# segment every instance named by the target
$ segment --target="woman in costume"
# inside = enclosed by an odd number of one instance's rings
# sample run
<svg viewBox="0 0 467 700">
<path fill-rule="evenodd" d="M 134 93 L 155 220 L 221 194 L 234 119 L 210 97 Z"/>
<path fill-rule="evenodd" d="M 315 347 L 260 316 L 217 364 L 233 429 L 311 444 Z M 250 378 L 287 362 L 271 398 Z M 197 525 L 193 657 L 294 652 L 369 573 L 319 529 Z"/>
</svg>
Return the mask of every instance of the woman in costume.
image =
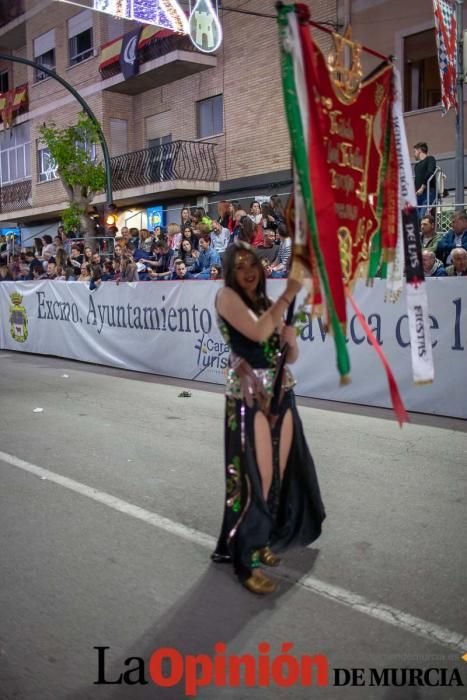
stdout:
<svg viewBox="0 0 467 700">
<path fill-rule="evenodd" d="M 281 346 L 287 342 L 287 363 L 294 363 L 298 356 L 298 349 L 294 328 L 283 325 L 283 316 L 301 285 L 293 279 L 288 280 L 285 292 L 273 303 L 267 296 L 263 267 L 254 249 L 246 243 L 238 241 L 227 249 L 223 261 L 225 285 L 218 293 L 216 303 L 220 329 L 231 351 L 226 389 L 225 443 L 226 493 L 224 516 L 220 536 L 212 558 L 216 563 L 232 562 L 236 573 L 243 585 L 252 592 L 260 594 L 272 593 L 277 585 L 260 570 L 259 565 L 277 566 L 281 560 L 275 553 L 293 545 L 307 545 L 319 536 L 325 515 L 313 462 L 306 443 L 292 388 L 295 383 L 287 367 L 283 372 L 280 390 L 273 399 L 275 379 L 281 355 Z"/>
</svg>

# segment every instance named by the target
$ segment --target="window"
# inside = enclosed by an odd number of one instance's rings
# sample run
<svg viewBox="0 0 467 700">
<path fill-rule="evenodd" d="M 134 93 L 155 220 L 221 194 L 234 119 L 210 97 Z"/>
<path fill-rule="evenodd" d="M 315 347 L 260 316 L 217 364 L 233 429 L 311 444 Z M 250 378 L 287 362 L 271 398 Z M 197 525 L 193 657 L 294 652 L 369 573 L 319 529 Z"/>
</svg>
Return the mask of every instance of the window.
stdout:
<svg viewBox="0 0 467 700">
<path fill-rule="evenodd" d="M 69 54 L 69 61 L 71 66 L 81 62 L 93 55 L 93 39 L 92 10 L 84 10 L 68 20 Z"/>
<path fill-rule="evenodd" d="M 48 68 L 54 70 L 56 65 L 55 60 L 55 30 L 51 30 L 34 39 L 34 60 Z M 36 81 L 40 81 L 49 77 L 45 72 L 35 68 L 35 77 Z"/>
<path fill-rule="evenodd" d="M 128 121 L 124 119 L 110 118 L 110 123 L 111 156 L 116 156 L 128 153 Z"/>
<path fill-rule="evenodd" d="M 1 184 L 6 184 L 25 179 L 31 176 L 30 153 L 30 127 L 28 121 L 11 129 L 4 131 L 0 134 L 0 176 Z"/>
<path fill-rule="evenodd" d="M 223 95 L 217 95 L 217 96 L 197 102 L 197 138 L 205 138 L 223 133 Z"/>
<path fill-rule="evenodd" d="M 151 139 L 148 140 L 148 148 L 152 148 L 167 144 L 172 142 L 172 135 L 170 134 L 168 135 Z"/>
<path fill-rule="evenodd" d="M 9 86 L 9 75 L 8 71 L 4 71 L 0 72 L 0 93 L 3 93 L 8 92 Z"/>
<path fill-rule="evenodd" d="M 435 34 L 434 28 L 404 38 L 404 111 L 409 111 L 431 107 L 438 105 L 441 100 L 441 91 Z"/>
<path fill-rule="evenodd" d="M 38 149 L 38 176 L 39 182 L 50 181 L 58 178 L 56 162 L 53 160 L 47 147 L 43 147 Z"/>
</svg>

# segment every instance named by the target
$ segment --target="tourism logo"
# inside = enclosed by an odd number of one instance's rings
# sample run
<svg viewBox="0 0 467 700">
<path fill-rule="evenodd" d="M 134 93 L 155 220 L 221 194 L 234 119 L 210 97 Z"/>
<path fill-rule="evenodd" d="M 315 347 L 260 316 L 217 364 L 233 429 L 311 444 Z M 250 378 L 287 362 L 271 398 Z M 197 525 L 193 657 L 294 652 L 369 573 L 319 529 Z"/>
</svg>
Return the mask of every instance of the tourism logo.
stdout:
<svg viewBox="0 0 467 700">
<path fill-rule="evenodd" d="M 228 367 L 229 346 L 222 341 L 215 340 L 204 332 L 197 340 L 194 347 L 197 354 L 196 358 L 196 362 L 200 370 L 196 377 L 206 370 L 223 371 Z"/>
<path fill-rule="evenodd" d="M 10 297 L 12 303 L 10 309 L 10 331 L 13 339 L 18 342 L 24 343 L 28 337 L 28 331 L 27 327 L 28 321 L 25 307 L 21 305 L 23 299 L 22 295 L 17 292 L 13 292 Z"/>
</svg>

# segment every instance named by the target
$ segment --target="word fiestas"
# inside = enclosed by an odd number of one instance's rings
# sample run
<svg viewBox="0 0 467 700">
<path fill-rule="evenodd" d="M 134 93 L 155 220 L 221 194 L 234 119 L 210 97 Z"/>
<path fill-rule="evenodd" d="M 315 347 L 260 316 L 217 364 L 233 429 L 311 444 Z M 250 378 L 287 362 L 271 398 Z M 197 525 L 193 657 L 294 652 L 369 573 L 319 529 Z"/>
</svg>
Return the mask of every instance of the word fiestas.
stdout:
<svg viewBox="0 0 467 700">
<path fill-rule="evenodd" d="M 380 670 L 373 668 L 329 668 L 329 660 L 323 654 L 305 655 L 298 658 L 291 654 L 293 643 L 282 643 L 280 655 L 270 656 L 270 643 L 262 642 L 257 647 L 258 655 L 246 654 L 239 656 L 227 653 L 227 644 L 220 642 L 214 645 L 214 657 L 207 654 L 184 655 L 176 649 L 168 647 L 155 650 L 149 658 L 147 670 L 142 657 L 128 657 L 123 664 L 128 668 L 110 681 L 106 673 L 106 651 L 109 646 L 95 646 L 98 653 L 98 678 L 94 685 L 148 685 L 149 681 L 164 689 L 182 684 L 186 698 L 196 696 L 200 687 L 211 685 L 218 687 L 252 687 L 267 688 L 274 685 L 285 688 L 296 686 L 309 687 L 314 685 L 319 687 L 336 686 L 412 686 L 447 687 L 464 685 L 458 669 L 436 668 L 421 669 L 415 668 L 385 668 Z"/>
</svg>

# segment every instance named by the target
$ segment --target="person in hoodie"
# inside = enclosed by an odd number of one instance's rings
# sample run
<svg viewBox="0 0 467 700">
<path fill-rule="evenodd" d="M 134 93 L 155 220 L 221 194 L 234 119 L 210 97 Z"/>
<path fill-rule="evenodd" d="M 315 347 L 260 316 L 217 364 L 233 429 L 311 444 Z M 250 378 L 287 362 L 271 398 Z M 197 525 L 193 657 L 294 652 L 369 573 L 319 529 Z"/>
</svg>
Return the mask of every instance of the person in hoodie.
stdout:
<svg viewBox="0 0 467 700">
<path fill-rule="evenodd" d="M 447 275 L 444 267 L 441 261 L 436 258 L 435 254 L 431 251 L 427 250 L 423 250 L 422 254 L 422 258 L 425 277 L 446 277 Z"/>
</svg>

